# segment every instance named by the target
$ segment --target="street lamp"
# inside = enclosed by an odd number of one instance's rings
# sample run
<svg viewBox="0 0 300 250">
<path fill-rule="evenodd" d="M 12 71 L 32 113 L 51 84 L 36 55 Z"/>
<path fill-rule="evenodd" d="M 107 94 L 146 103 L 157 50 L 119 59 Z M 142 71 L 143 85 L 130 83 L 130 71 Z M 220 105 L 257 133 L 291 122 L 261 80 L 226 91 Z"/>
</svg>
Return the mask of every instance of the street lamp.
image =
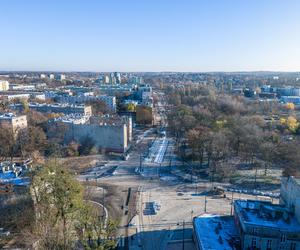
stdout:
<svg viewBox="0 0 300 250">
<path fill-rule="evenodd" d="M 185 225 L 185 221 L 183 221 L 183 233 L 182 238 L 183 236 L 182 243 L 182 249 L 184 250 L 185 248 L 184 242 L 185 234 L 184 236 Z"/>
</svg>

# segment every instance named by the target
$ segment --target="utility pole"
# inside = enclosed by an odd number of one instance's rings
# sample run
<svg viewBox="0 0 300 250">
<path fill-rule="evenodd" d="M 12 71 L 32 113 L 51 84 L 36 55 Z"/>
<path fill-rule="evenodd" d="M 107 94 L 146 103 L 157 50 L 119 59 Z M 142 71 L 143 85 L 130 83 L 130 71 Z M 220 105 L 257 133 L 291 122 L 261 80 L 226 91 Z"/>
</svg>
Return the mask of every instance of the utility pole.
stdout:
<svg viewBox="0 0 300 250">
<path fill-rule="evenodd" d="M 161 162 L 157 167 L 157 175 L 159 179 L 160 167 L 161 169 Z"/>
<path fill-rule="evenodd" d="M 255 175 L 254 188 L 255 190 L 257 187 L 257 176 L 258 168 L 257 170 L 258 167 L 256 163 L 255 164 Z"/>
<path fill-rule="evenodd" d="M 182 243 L 182 249 L 184 250 L 185 248 L 184 242 L 185 234 L 184 236 L 185 225 L 185 221 L 183 221 L 183 234 L 182 238 L 183 236 Z"/>
<path fill-rule="evenodd" d="M 102 202 L 103 206 L 102 205 L 103 211 L 103 223 L 105 220 L 105 211 L 104 206 L 105 208 L 105 200 L 104 189 L 102 186 L 102 191 L 103 189 L 102 194 L 102 200 L 103 198 Z"/>
<path fill-rule="evenodd" d="M 231 204 L 231 210 L 230 215 L 232 215 L 233 211 L 233 196 L 234 194 L 232 190 Z"/>
<path fill-rule="evenodd" d="M 206 195 L 205 195 L 204 208 L 204 213 L 206 213 L 207 207 L 207 202 Z"/>
<path fill-rule="evenodd" d="M 142 154 L 140 152 L 140 166 L 139 169 L 141 173 L 142 171 Z"/>
</svg>

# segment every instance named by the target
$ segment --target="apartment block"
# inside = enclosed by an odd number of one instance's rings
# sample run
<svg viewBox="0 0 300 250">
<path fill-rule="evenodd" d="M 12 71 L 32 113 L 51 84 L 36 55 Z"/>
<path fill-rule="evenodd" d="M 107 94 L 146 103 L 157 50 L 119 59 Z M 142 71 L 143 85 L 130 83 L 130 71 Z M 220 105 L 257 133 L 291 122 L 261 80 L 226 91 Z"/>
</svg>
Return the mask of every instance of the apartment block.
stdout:
<svg viewBox="0 0 300 250">
<path fill-rule="evenodd" d="M 10 86 L 9 82 L 5 80 L 0 80 L 0 91 L 5 91 L 9 90 L 9 86 Z"/>
<path fill-rule="evenodd" d="M 27 127 L 27 119 L 26 115 L 20 115 L 18 116 L 12 113 L 5 113 L 0 115 L 0 126 L 8 129 L 12 129 L 13 133 L 18 133 L 18 131 Z"/>
</svg>

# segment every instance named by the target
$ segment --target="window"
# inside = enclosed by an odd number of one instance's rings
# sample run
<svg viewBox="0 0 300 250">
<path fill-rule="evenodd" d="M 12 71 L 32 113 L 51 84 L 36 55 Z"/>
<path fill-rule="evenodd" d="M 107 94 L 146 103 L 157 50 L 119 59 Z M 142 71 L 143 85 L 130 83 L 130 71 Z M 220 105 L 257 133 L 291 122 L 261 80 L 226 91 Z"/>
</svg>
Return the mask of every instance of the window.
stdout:
<svg viewBox="0 0 300 250">
<path fill-rule="evenodd" d="M 290 250 L 296 250 L 296 243 L 294 242 L 292 242 L 290 246 Z"/>
<path fill-rule="evenodd" d="M 257 241 L 255 237 L 253 237 L 252 239 L 252 243 L 251 245 L 254 249 L 256 247 Z"/>
<path fill-rule="evenodd" d="M 252 232 L 253 230 L 253 234 L 257 235 L 258 233 L 258 228 L 253 227 Z"/>
<path fill-rule="evenodd" d="M 272 248 L 272 240 L 267 240 L 267 250 L 271 250 Z"/>
</svg>

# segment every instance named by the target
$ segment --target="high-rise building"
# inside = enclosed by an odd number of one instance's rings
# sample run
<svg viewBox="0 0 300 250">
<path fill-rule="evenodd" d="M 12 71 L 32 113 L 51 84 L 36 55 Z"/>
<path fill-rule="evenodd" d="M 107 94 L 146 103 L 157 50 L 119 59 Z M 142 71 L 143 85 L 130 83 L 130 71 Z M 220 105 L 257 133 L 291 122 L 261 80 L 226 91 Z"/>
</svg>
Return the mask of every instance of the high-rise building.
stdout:
<svg viewBox="0 0 300 250">
<path fill-rule="evenodd" d="M 134 77 L 130 77 L 129 82 L 133 84 L 143 84 L 143 82 L 144 82 L 142 77 L 132 76 Z"/>
<path fill-rule="evenodd" d="M 105 84 L 109 84 L 110 82 L 110 77 L 108 75 L 104 75 L 103 78 L 103 83 Z"/>
<path fill-rule="evenodd" d="M 49 74 L 49 79 L 52 80 L 55 78 L 54 74 Z"/>
<path fill-rule="evenodd" d="M 63 74 L 57 74 L 56 76 L 55 74 L 55 79 L 59 81 L 62 81 L 66 79 L 65 75 Z"/>
<path fill-rule="evenodd" d="M 110 84 L 116 84 L 116 80 L 115 75 L 112 71 L 112 73 L 110 73 Z"/>
<path fill-rule="evenodd" d="M 121 74 L 119 72 L 115 72 L 114 74 L 115 80 L 116 78 L 116 83 L 119 84 L 121 84 Z"/>
</svg>

